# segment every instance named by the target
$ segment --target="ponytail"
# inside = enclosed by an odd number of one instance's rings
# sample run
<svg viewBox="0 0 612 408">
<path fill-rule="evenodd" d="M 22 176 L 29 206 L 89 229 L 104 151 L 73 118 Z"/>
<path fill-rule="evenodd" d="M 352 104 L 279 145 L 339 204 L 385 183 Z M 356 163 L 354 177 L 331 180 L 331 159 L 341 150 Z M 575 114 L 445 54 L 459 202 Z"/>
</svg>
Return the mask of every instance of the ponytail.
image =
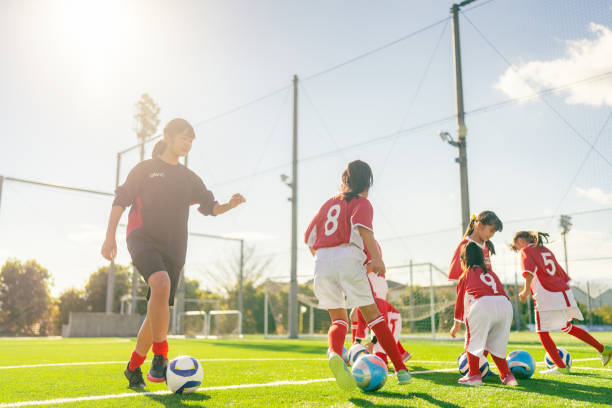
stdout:
<svg viewBox="0 0 612 408">
<path fill-rule="evenodd" d="M 370 167 L 367 163 L 360 160 L 356 160 L 349 163 L 342 175 L 342 198 L 348 202 L 357 197 L 372 186 L 373 182 L 373 175 Z"/>
<path fill-rule="evenodd" d="M 474 231 L 476 221 L 484 225 L 493 225 L 496 231 L 501 232 L 503 229 L 503 223 L 496 214 L 492 211 L 486 210 L 478 214 L 478 216 L 472 215 L 470 222 L 465 232 L 464 237 L 465 238 L 471 235 Z M 496 255 L 494 244 L 490 240 L 486 241 L 486 245 L 491 255 Z"/>
<path fill-rule="evenodd" d="M 167 143 L 163 140 L 159 140 L 155 145 L 152 152 L 152 158 L 160 157 L 164 152 L 167 146 Z"/>
<path fill-rule="evenodd" d="M 510 247 L 514 252 L 518 251 L 518 248 L 516 247 L 516 243 L 519 238 L 525 239 L 528 243 L 537 245 L 538 246 L 543 246 L 544 244 L 549 242 L 549 234 L 544 232 L 536 231 L 517 231 L 514 236 L 512 243 Z"/>
<path fill-rule="evenodd" d="M 462 247 L 460 255 L 461 259 L 464 269 L 464 271 L 460 278 L 464 276 L 470 268 L 478 266 L 483 270 L 483 273 L 487 273 L 487 267 L 485 266 L 485 262 L 483 253 L 479 246 L 475 242 L 471 242 Z"/>
</svg>

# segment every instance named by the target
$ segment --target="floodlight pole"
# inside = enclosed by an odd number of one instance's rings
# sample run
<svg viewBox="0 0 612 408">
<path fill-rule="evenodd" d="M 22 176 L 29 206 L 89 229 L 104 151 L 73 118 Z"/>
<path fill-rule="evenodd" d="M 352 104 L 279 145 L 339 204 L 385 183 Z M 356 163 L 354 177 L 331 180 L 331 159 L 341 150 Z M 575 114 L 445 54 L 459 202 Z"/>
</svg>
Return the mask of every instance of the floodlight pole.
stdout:
<svg viewBox="0 0 612 408">
<path fill-rule="evenodd" d="M 461 203 L 461 215 L 463 230 L 466 231 L 470 219 L 469 198 L 466 139 L 467 129 L 465 122 L 465 116 L 463 96 L 462 71 L 460 44 L 459 17 L 460 8 L 476 0 L 467 0 L 457 4 L 453 4 L 451 8 L 453 31 L 454 63 L 455 71 L 456 98 L 457 112 L 457 145 L 459 152 L 459 157 L 455 159 L 460 168 Z"/>
<path fill-rule="evenodd" d="M 298 132 L 298 78 L 296 74 L 293 77 L 293 128 L 292 169 L 292 178 L 290 187 L 292 191 L 291 201 L 292 205 L 292 220 L 291 243 L 291 261 L 290 284 L 290 289 L 288 307 L 288 314 L 289 338 L 298 338 L 298 315 L 297 286 L 297 183 L 298 171 L 297 160 L 298 156 L 297 152 Z"/>
</svg>

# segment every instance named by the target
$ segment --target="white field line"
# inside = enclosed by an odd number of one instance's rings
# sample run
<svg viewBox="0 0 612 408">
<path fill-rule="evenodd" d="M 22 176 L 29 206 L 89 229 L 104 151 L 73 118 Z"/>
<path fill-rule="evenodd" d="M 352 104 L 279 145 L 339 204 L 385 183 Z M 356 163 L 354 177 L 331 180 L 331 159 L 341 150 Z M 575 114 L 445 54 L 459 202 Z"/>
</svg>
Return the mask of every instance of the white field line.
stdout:
<svg viewBox="0 0 612 408">
<path fill-rule="evenodd" d="M 59 363 L 53 363 L 9 366 L 0 366 L 0 370 L 30 368 L 53 367 L 71 366 L 94 365 L 102 365 L 127 364 L 127 359 L 122 361 L 87 362 Z M 242 359 L 220 358 L 218 359 L 199 359 L 200 362 L 226 362 L 259 361 L 327 361 L 327 358 L 252 358 Z M 411 361 L 411 363 L 419 363 L 446 364 L 453 363 L 455 362 L 443 361 L 417 360 Z M 150 360 L 145 362 L 150 364 Z"/>
<path fill-rule="evenodd" d="M 600 358 L 585 358 L 583 359 L 573 359 L 572 362 L 576 362 L 591 361 L 601 361 Z M 536 365 L 545 365 L 545 362 L 536 362 Z"/>
</svg>

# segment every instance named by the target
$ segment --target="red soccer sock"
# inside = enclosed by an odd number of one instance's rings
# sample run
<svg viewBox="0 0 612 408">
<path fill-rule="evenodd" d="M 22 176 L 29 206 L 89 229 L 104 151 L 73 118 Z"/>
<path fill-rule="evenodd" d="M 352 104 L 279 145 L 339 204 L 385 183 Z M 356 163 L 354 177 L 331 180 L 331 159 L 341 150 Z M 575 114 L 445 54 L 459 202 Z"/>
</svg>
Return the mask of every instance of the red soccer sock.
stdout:
<svg viewBox="0 0 612 408">
<path fill-rule="evenodd" d="M 146 359 L 146 355 L 141 356 L 135 351 L 134 351 L 131 356 L 129 364 L 129 369 L 130 371 L 134 371 L 134 370 L 142 365 Z"/>
<path fill-rule="evenodd" d="M 354 344 L 355 342 L 358 325 L 358 322 L 354 321 L 352 321 L 351 324 L 351 333 L 352 339 L 351 344 Z"/>
<path fill-rule="evenodd" d="M 157 355 L 163 355 L 163 357 L 167 359 L 168 349 L 168 345 L 167 340 L 162 341 L 164 342 L 153 342 L 153 353 Z"/>
<path fill-rule="evenodd" d="M 387 355 L 384 353 L 380 352 L 376 352 L 375 355 L 382 359 L 388 366 L 388 362 Z"/>
<path fill-rule="evenodd" d="M 470 353 L 466 351 L 469 369 L 469 374 L 470 376 L 477 375 L 481 375 L 480 369 L 479 358 L 479 357 Z"/>
<path fill-rule="evenodd" d="M 401 355 L 403 355 L 406 351 L 403 347 L 399 341 L 397 341 L 397 347 L 400 354 Z"/>
<path fill-rule="evenodd" d="M 400 370 L 407 370 L 402 360 L 397 347 L 397 343 L 394 338 L 387 325 L 387 324 L 382 315 L 380 315 L 376 318 L 367 324 L 375 335 L 379 344 L 380 344 L 392 362 L 396 372 Z"/>
<path fill-rule="evenodd" d="M 348 325 L 347 321 L 343 320 L 333 320 L 328 332 L 328 341 L 330 350 L 342 357 L 343 352 L 343 348 L 346 335 L 348 329 Z"/>
<path fill-rule="evenodd" d="M 565 368 L 565 365 L 561 358 L 557 349 L 556 345 L 550 336 L 549 332 L 540 332 L 538 333 L 541 342 L 550 357 L 558 368 Z"/>
<path fill-rule="evenodd" d="M 509 374 L 510 376 L 510 371 L 505 358 L 500 358 L 495 356 L 491 354 L 492 358 L 493 358 L 494 362 L 498 369 L 502 380 L 506 378 Z"/>
<path fill-rule="evenodd" d="M 595 348 L 599 353 L 602 353 L 605 347 L 600 343 L 591 335 L 586 331 L 576 326 L 570 325 L 571 327 L 567 333 L 579 339 Z"/>
</svg>

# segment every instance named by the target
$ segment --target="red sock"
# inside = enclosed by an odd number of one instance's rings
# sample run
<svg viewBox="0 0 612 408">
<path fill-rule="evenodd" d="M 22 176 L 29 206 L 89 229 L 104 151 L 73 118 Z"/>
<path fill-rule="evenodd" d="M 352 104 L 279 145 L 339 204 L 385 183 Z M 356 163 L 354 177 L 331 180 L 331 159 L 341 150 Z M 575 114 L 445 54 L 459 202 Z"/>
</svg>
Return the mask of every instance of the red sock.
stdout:
<svg viewBox="0 0 612 408">
<path fill-rule="evenodd" d="M 135 351 L 134 351 L 131 356 L 129 364 L 129 369 L 130 371 L 134 371 L 134 370 L 142 365 L 146 359 L 146 355 L 141 356 Z"/>
<path fill-rule="evenodd" d="M 351 324 L 351 333 L 352 339 L 351 344 L 354 344 L 355 342 L 358 325 L 358 322 L 354 321 L 352 321 Z"/>
<path fill-rule="evenodd" d="M 541 342 L 550 357 L 558 368 L 565 368 L 565 365 L 561 358 L 557 349 L 556 345 L 550 336 L 548 332 L 540 332 L 538 333 Z"/>
<path fill-rule="evenodd" d="M 494 362 L 498 369 L 502 380 L 506 378 L 510 374 L 509 367 L 508 367 L 506 359 L 497 357 L 491 354 L 492 358 L 493 358 Z"/>
<path fill-rule="evenodd" d="M 470 353 L 466 351 L 469 369 L 469 374 L 470 376 L 477 375 L 481 375 L 480 369 L 479 358 L 479 357 Z"/>
<path fill-rule="evenodd" d="M 153 353 L 157 355 L 163 355 L 163 357 L 167 359 L 168 349 L 168 345 L 167 340 L 162 341 L 164 342 L 153 342 Z"/>
<path fill-rule="evenodd" d="M 378 352 L 374 354 L 383 360 L 388 366 L 388 361 L 386 353 Z"/>
<path fill-rule="evenodd" d="M 403 355 L 406 351 L 403 347 L 399 341 L 397 341 L 397 347 L 400 354 L 401 355 Z"/>
<path fill-rule="evenodd" d="M 376 318 L 367 324 L 375 335 L 379 343 L 392 362 L 396 372 L 400 370 L 407 370 L 402 360 L 397 347 L 397 343 L 389 329 L 382 315 L 380 315 Z"/>
<path fill-rule="evenodd" d="M 343 348 L 346 335 L 348 329 L 348 325 L 347 321 L 343 320 L 333 320 L 328 332 L 328 341 L 330 350 L 342 357 L 343 352 Z"/>
<path fill-rule="evenodd" d="M 586 331 L 576 326 L 570 325 L 571 327 L 567 333 L 579 339 L 595 348 L 599 353 L 602 353 L 605 347 L 600 343 L 591 335 Z"/>
</svg>

